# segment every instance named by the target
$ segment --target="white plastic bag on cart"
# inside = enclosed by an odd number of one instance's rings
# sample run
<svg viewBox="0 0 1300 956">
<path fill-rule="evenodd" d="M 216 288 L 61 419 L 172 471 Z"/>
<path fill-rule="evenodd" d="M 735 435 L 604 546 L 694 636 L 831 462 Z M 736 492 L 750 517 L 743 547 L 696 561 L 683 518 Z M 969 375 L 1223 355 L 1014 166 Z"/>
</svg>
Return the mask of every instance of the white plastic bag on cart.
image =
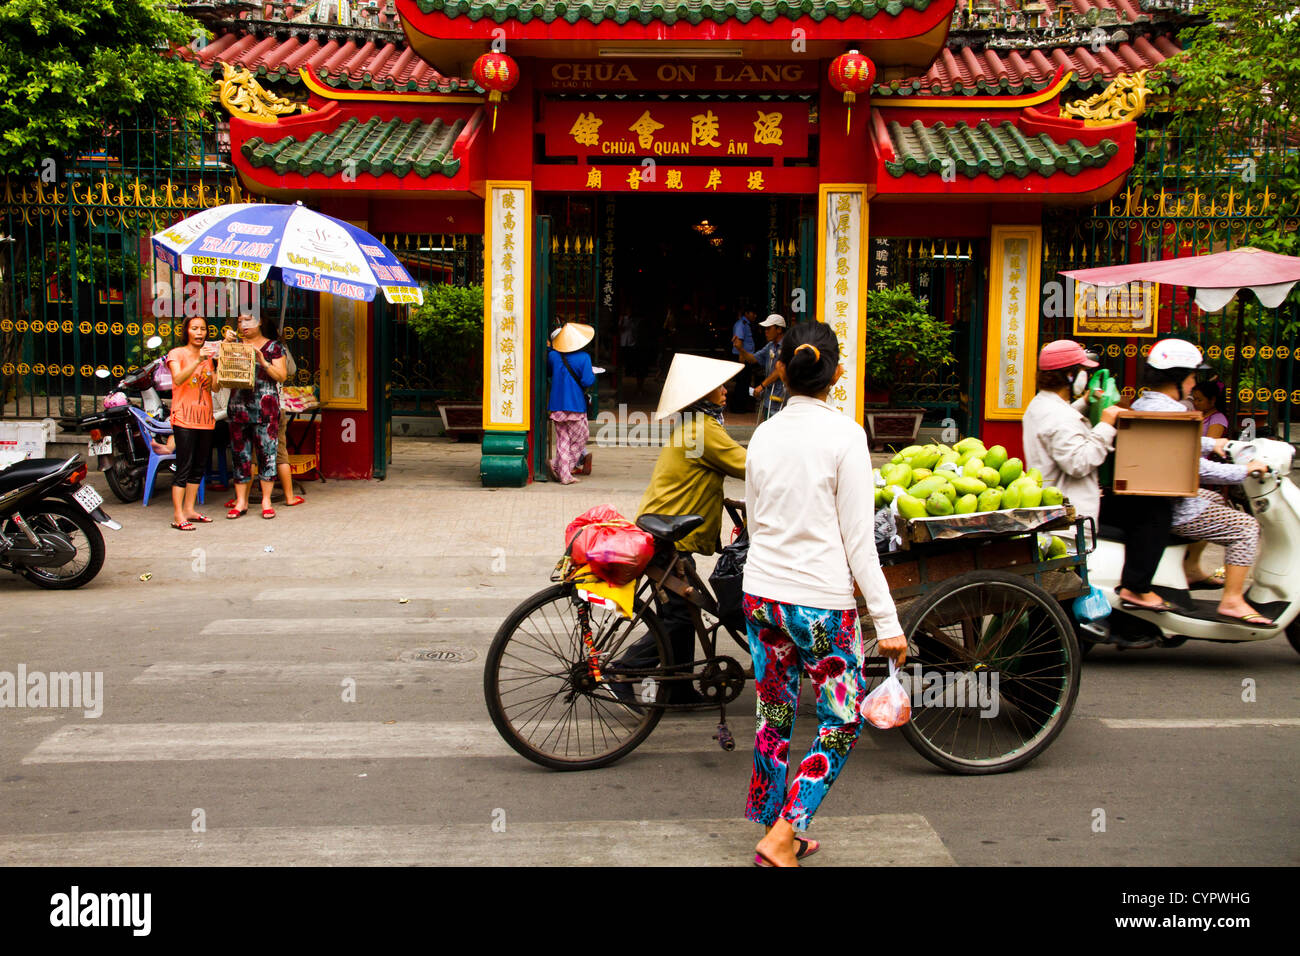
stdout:
<svg viewBox="0 0 1300 956">
<path fill-rule="evenodd" d="M 910 701 L 906 690 L 897 678 L 898 668 L 892 659 L 889 662 L 889 677 L 878 687 L 864 698 L 859 707 L 859 712 L 862 718 L 879 729 L 890 729 L 902 726 L 910 720 Z"/>
</svg>

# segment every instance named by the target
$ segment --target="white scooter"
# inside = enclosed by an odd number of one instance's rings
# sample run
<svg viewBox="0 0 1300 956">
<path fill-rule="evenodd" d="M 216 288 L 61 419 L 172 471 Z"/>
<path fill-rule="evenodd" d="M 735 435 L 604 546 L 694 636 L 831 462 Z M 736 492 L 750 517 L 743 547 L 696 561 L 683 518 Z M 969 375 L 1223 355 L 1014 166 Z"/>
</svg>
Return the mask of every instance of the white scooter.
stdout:
<svg viewBox="0 0 1300 956">
<path fill-rule="evenodd" d="M 1275 624 L 1267 626 L 1231 622 L 1217 615 L 1218 600 L 1193 597 L 1183 569 L 1189 539 L 1174 537 L 1162 556 L 1153 580 L 1153 590 L 1176 608 L 1172 611 L 1137 611 L 1122 608 L 1118 590 L 1126 550 L 1119 530 L 1103 526 L 1099 528 L 1096 551 L 1088 559 L 1089 582 L 1103 592 L 1112 608 L 1110 616 L 1096 621 L 1079 621 L 1081 649 L 1119 637 L 1121 647 L 1176 647 L 1191 639 L 1230 643 L 1263 640 L 1285 633 L 1292 646 L 1300 652 L 1300 490 L 1289 478 L 1295 450 L 1288 442 L 1259 438 L 1249 441 L 1230 441 L 1225 452 L 1235 464 L 1255 460 L 1268 466 L 1268 471 L 1259 477 L 1248 476 L 1242 487 L 1248 508 L 1259 522 L 1262 539 L 1252 583 L 1245 596 L 1251 605 Z"/>
</svg>

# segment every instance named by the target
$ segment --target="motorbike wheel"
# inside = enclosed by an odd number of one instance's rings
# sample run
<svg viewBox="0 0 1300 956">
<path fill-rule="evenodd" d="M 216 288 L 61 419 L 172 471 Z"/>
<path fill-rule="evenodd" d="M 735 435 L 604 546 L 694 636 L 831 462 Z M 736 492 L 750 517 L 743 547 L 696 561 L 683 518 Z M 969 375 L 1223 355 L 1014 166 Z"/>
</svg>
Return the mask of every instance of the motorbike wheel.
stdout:
<svg viewBox="0 0 1300 956">
<path fill-rule="evenodd" d="M 119 459 L 114 461 L 113 466 L 103 473 L 109 487 L 116 497 L 124 503 L 132 503 L 141 499 L 143 492 L 143 474 L 137 470 L 124 468 L 124 463 Z"/>
<path fill-rule="evenodd" d="M 23 517 L 36 535 L 51 532 L 65 534 L 76 548 L 76 554 L 70 561 L 59 567 L 28 568 L 22 571 L 23 576 L 32 583 L 45 589 L 72 589 L 80 587 L 92 580 L 102 568 L 106 551 L 103 535 L 95 521 L 78 507 L 60 501 L 42 500 L 28 511 L 24 508 Z M 16 536 L 22 533 L 9 521 L 5 521 L 4 531 L 6 535 Z"/>
</svg>

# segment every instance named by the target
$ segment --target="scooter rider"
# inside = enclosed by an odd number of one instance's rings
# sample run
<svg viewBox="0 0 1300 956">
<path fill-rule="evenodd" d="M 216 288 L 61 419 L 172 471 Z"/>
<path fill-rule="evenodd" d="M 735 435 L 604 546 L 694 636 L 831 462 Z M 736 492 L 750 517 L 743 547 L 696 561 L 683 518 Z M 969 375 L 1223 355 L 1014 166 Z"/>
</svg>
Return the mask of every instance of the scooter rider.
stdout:
<svg viewBox="0 0 1300 956">
<path fill-rule="evenodd" d="M 1104 410 L 1098 425 L 1090 426 L 1086 418 L 1088 370 L 1099 365 L 1080 344 L 1065 339 L 1045 345 L 1040 352 L 1038 363 L 1038 392 L 1027 408 L 1022 423 L 1022 439 L 1026 466 L 1041 470 L 1044 485 L 1056 486 L 1069 498 L 1077 514 L 1098 520 L 1100 507 L 1099 467 L 1113 448 L 1118 407 L 1112 406 Z"/>
<path fill-rule="evenodd" d="M 1252 515 L 1228 507 L 1220 496 L 1202 487 L 1196 496 L 1176 499 L 1172 502 L 1171 530 L 1180 536 L 1223 544 L 1226 548 L 1224 592 L 1217 609 L 1220 617 L 1255 625 L 1267 626 L 1274 623 L 1259 613 L 1244 598 L 1246 577 L 1258 554 L 1259 524 Z M 1197 371 L 1206 369 L 1199 349 L 1186 341 L 1167 339 L 1156 343 L 1150 352 L 1143 380 L 1148 389 L 1133 403 L 1133 410 L 1158 411 L 1183 411 L 1182 403 L 1195 385 Z M 1263 474 L 1267 469 L 1262 463 L 1251 461 L 1244 464 L 1220 464 L 1203 457 L 1211 451 L 1222 455 L 1228 439 L 1203 437 L 1201 441 L 1200 479 L 1205 484 L 1241 484 L 1249 474 Z"/>
</svg>

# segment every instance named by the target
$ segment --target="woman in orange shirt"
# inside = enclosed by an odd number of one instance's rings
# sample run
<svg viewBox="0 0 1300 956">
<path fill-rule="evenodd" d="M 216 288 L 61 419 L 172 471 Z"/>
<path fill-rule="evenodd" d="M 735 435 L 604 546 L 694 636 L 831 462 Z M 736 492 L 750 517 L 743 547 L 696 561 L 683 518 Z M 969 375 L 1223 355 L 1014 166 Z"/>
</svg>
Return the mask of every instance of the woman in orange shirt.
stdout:
<svg viewBox="0 0 1300 956">
<path fill-rule="evenodd" d="M 212 399 L 212 388 L 214 375 L 213 358 L 218 350 L 216 344 L 206 344 L 207 320 L 200 315 L 186 318 L 183 328 L 184 344 L 170 351 L 167 358 L 173 381 L 171 420 L 175 442 L 175 474 L 172 491 L 174 518 L 171 527 L 184 531 L 196 530 L 192 522 L 209 523 L 213 520 L 198 513 L 195 506 L 199 485 L 208 463 L 215 424 Z"/>
</svg>

